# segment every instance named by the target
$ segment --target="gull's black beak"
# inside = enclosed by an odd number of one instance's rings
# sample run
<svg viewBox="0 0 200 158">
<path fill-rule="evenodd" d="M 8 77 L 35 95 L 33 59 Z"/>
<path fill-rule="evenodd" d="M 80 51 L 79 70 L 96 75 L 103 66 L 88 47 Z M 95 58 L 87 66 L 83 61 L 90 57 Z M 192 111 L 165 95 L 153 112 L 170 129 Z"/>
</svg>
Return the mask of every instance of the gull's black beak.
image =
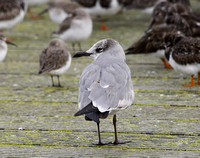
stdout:
<svg viewBox="0 0 200 158">
<path fill-rule="evenodd" d="M 47 12 L 48 12 L 49 9 L 47 8 L 45 9 L 38 14 L 38 16 L 41 16 Z"/>
<path fill-rule="evenodd" d="M 16 47 L 18 47 L 16 44 L 6 40 L 5 42 L 8 44 L 13 45 Z"/>
<path fill-rule="evenodd" d="M 72 57 L 74 58 L 84 56 L 90 56 L 91 54 L 92 53 L 82 52 L 78 52 Z"/>
</svg>

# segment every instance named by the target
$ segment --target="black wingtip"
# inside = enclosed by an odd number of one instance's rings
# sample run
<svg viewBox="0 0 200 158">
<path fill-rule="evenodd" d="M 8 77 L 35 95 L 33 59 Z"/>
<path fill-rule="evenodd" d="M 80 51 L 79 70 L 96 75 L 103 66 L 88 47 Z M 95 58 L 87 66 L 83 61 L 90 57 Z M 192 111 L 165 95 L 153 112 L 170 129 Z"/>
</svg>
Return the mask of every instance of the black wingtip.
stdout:
<svg viewBox="0 0 200 158">
<path fill-rule="evenodd" d="M 75 116 L 80 116 L 81 115 L 90 113 L 99 111 L 98 108 L 93 106 L 92 102 L 86 106 L 82 109 L 78 111 L 78 112 L 73 115 Z"/>
<path fill-rule="evenodd" d="M 80 110 L 79 112 L 78 110 L 78 112 L 74 114 L 74 116 L 78 116 L 82 115 Z"/>
</svg>

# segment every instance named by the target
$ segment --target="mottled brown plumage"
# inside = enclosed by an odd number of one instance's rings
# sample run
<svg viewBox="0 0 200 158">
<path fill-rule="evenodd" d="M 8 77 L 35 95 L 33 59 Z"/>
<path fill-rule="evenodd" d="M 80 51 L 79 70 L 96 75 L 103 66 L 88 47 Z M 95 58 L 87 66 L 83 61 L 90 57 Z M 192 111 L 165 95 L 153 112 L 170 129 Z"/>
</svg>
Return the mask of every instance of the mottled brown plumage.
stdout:
<svg viewBox="0 0 200 158">
<path fill-rule="evenodd" d="M 94 7 L 96 5 L 97 1 L 99 1 L 99 3 L 101 7 L 106 9 L 110 7 L 111 5 L 112 0 L 73 0 L 74 1 L 78 3 L 82 6 L 88 8 Z M 131 4 L 134 0 L 117 0 L 119 4 L 123 5 L 121 6 L 126 6 Z"/>
<path fill-rule="evenodd" d="M 165 19 L 165 17 L 170 7 L 172 8 L 170 9 L 173 9 L 173 5 L 169 2 L 165 1 L 163 2 L 159 2 L 161 3 L 157 4 L 153 11 L 152 15 L 152 19 L 148 28 L 149 29 L 150 29 L 154 26 L 156 25 L 163 24 Z"/>
<path fill-rule="evenodd" d="M 131 0 L 133 1 L 129 1 L 129 4 L 128 9 L 136 8 L 139 9 L 143 9 L 154 6 L 156 4 L 157 0 Z"/>
<path fill-rule="evenodd" d="M 55 39 L 51 41 L 48 47 L 43 50 L 40 56 L 40 67 L 39 74 L 46 72 L 50 72 L 50 71 L 58 69 L 64 66 L 69 58 L 69 54 L 66 46 L 64 42 L 58 39 Z"/>
<path fill-rule="evenodd" d="M 21 9 L 25 10 L 25 5 L 23 1 L 24 0 L 0 0 L 0 21 L 5 20 L 9 20 L 14 18 L 19 14 Z"/>
<path fill-rule="evenodd" d="M 165 49 L 164 44 L 164 40 L 166 35 L 172 32 L 176 32 L 179 31 L 175 25 L 157 25 L 143 35 L 137 42 L 133 44 L 126 50 L 127 54 L 133 54 L 148 53 L 152 53 L 156 52 L 156 51 L 161 49 Z"/>
<path fill-rule="evenodd" d="M 170 12 L 166 15 L 165 19 L 165 23 L 168 25 L 172 25 L 171 24 L 177 27 L 176 28 L 176 29 L 182 32 L 186 35 L 188 36 L 192 36 L 192 33 L 191 26 L 185 18 L 184 18 L 179 14 L 175 12 Z"/>
<path fill-rule="evenodd" d="M 181 34 L 168 34 L 165 38 L 165 43 L 167 44 L 168 48 L 165 53 L 166 56 L 169 61 L 170 53 L 171 53 L 173 58 L 176 62 L 177 63 L 181 65 L 194 64 L 200 64 L 200 38 L 187 37 Z"/>
<path fill-rule="evenodd" d="M 56 86 L 61 87 L 59 77 L 59 75 L 64 73 L 70 66 L 71 62 L 71 56 L 67 48 L 65 42 L 59 39 L 53 39 L 50 43 L 48 47 L 43 50 L 40 56 L 39 63 L 40 63 L 39 74 L 46 72 L 50 73 L 51 75 L 52 82 L 52 86 Z M 53 76 L 57 76 L 58 80 L 58 85 L 55 85 L 53 80 Z"/>
<path fill-rule="evenodd" d="M 79 4 L 84 7 L 91 8 L 89 7 L 94 7 L 96 4 L 97 0 L 71 0 L 77 2 Z"/>
<path fill-rule="evenodd" d="M 168 60 L 170 64 L 174 69 L 174 70 L 184 72 L 182 73 L 190 74 L 191 76 L 191 83 L 189 84 L 185 84 L 184 87 L 191 87 L 195 85 L 195 84 L 199 85 L 200 83 L 200 38 L 187 37 L 183 35 L 175 33 L 173 34 L 168 34 L 165 38 L 165 42 L 167 47 L 165 51 L 165 55 Z M 197 74 L 198 74 L 198 82 L 195 83 L 194 80 L 194 75 Z"/>
</svg>

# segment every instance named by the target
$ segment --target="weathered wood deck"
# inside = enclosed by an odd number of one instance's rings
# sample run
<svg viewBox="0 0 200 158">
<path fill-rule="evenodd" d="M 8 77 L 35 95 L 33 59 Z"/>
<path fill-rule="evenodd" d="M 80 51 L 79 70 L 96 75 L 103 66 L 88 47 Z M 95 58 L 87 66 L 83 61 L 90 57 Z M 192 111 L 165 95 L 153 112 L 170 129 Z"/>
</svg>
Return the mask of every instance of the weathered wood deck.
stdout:
<svg viewBox="0 0 200 158">
<path fill-rule="evenodd" d="M 92 122 L 85 121 L 83 117 L 74 117 L 73 115 L 77 110 L 78 88 L 80 75 L 85 66 L 93 60 L 86 58 L 73 59 L 71 68 L 67 73 L 61 77 L 61 84 L 65 87 L 61 88 L 56 88 L 50 87 L 51 81 L 49 75 L 38 75 L 38 59 L 42 49 L 46 47 L 51 39 L 50 36 L 51 32 L 57 29 L 56 25 L 52 23 L 47 15 L 40 20 L 34 21 L 26 16 L 24 22 L 16 26 L 14 29 L 6 31 L 6 35 L 14 38 L 15 43 L 19 45 L 17 48 L 9 46 L 9 51 L 5 61 L 0 64 L 0 157 L 149 157 L 200 157 L 200 91 L 199 86 L 188 88 L 184 88 L 182 84 L 189 82 L 189 76 L 170 70 L 164 69 L 161 61 L 150 55 L 135 55 L 127 56 L 127 62 L 131 69 L 132 73 L 132 79 L 136 95 L 134 104 L 130 108 L 118 113 L 118 123 L 119 139 L 131 140 L 131 143 L 115 146 L 111 145 L 99 147 L 92 145 L 92 142 L 97 141 L 96 124 Z M 132 43 L 139 38 L 147 27 L 150 20 L 150 16 L 136 10 L 132 10 L 112 18 L 107 22 L 113 29 L 105 32 L 99 30 L 99 22 L 95 20 L 93 34 L 89 40 L 82 43 L 83 49 L 88 49 L 92 44 L 101 39 L 106 38 L 113 38 L 119 41 L 125 49 Z M 101 127 L 103 140 L 113 141 L 113 134 L 112 117 L 101 121 Z M 200 10 L 200 3 L 192 0 L 195 10 Z M 45 6 L 34 9 L 35 13 L 41 11 Z M 70 44 L 67 45 L 71 48 Z"/>
</svg>

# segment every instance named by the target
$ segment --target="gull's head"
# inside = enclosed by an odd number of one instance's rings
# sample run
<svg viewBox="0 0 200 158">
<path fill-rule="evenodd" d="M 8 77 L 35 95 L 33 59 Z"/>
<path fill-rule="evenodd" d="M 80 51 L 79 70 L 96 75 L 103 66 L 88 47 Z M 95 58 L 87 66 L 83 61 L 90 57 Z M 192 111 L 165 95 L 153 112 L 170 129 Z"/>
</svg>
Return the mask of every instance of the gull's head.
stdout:
<svg viewBox="0 0 200 158">
<path fill-rule="evenodd" d="M 99 56 L 104 55 L 106 57 L 115 57 L 120 59 L 125 60 L 125 54 L 123 49 L 120 44 L 116 41 L 112 39 L 104 39 L 102 40 L 101 40 L 96 43 L 88 50 L 84 52 L 79 52 L 74 55 L 74 57 L 89 56 L 93 58 L 94 60 L 98 58 Z"/>
</svg>

